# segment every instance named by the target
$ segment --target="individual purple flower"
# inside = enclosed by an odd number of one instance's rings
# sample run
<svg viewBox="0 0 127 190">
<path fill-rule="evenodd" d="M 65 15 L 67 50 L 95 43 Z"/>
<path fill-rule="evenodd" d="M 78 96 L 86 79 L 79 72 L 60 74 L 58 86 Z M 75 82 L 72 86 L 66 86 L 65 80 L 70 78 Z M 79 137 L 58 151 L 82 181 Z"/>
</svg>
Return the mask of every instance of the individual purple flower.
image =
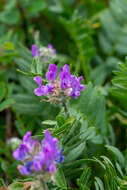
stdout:
<svg viewBox="0 0 127 190">
<path fill-rule="evenodd" d="M 40 144 L 37 139 L 38 138 L 36 138 L 32 140 L 31 137 L 31 133 L 29 130 L 23 138 L 22 144 L 20 144 L 20 147 L 16 149 L 13 153 L 13 157 L 17 160 L 19 160 L 24 161 L 28 159 L 30 153 L 35 149 L 39 149 L 40 145 Z"/>
<path fill-rule="evenodd" d="M 37 48 L 35 44 L 33 44 L 31 48 L 32 56 L 36 56 L 36 54 Z"/>
<path fill-rule="evenodd" d="M 49 70 L 46 74 L 46 76 L 47 80 L 52 81 L 54 81 L 57 74 L 57 66 L 54 64 L 49 64 Z"/>
<path fill-rule="evenodd" d="M 31 161 L 27 162 L 23 167 L 23 165 L 19 165 L 19 168 L 18 166 L 19 172 L 23 175 L 30 175 L 31 174 L 33 161 Z"/>
<path fill-rule="evenodd" d="M 56 161 L 58 156 L 59 156 L 58 143 L 58 139 L 56 138 L 52 138 L 52 137 L 49 131 L 47 130 L 46 129 L 45 136 L 45 137 L 43 141 L 42 140 L 43 148 L 42 150 L 45 158 L 46 163 L 45 161 L 45 163 L 47 170 L 51 173 L 56 170 L 55 162 L 53 161 Z"/>
<path fill-rule="evenodd" d="M 39 56 L 40 52 L 39 54 L 39 50 L 37 50 L 37 48 L 36 44 L 33 44 L 31 48 L 31 52 L 33 57 L 35 57 Z"/>
<path fill-rule="evenodd" d="M 26 145 L 22 144 L 21 144 L 19 148 L 16 149 L 13 153 L 13 157 L 17 160 L 23 160 L 27 158 L 29 150 Z"/>
<path fill-rule="evenodd" d="M 45 91 L 44 86 L 40 86 L 42 87 L 37 88 L 34 90 L 34 94 L 38 96 L 42 96 L 46 94 L 44 93 Z"/>
<path fill-rule="evenodd" d="M 80 83 L 82 79 L 82 77 L 77 78 L 76 76 L 72 75 L 71 78 L 71 86 L 72 90 L 70 94 L 70 96 L 72 96 L 76 99 L 79 95 L 80 97 L 80 91 L 83 91 L 85 88 L 85 86 L 81 84 Z"/>
<path fill-rule="evenodd" d="M 59 164 L 60 164 L 64 161 L 63 150 L 64 149 L 60 149 L 58 154 L 56 162 Z"/>
<path fill-rule="evenodd" d="M 36 76 L 35 78 L 34 76 L 34 80 L 38 85 L 40 88 L 42 85 L 42 78 L 40 76 Z"/>
<path fill-rule="evenodd" d="M 54 49 L 53 48 L 52 44 L 48 44 L 48 48 L 50 49 Z"/>
<path fill-rule="evenodd" d="M 71 75 L 70 74 L 69 67 L 67 64 L 62 67 L 64 68 L 61 68 L 60 75 L 59 74 L 60 82 L 60 88 L 62 89 L 66 89 L 70 87 L 70 81 Z"/>
<path fill-rule="evenodd" d="M 40 151 L 37 155 L 34 156 L 33 163 L 33 167 L 34 171 L 38 171 L 42 170 L 42 169 L 44 165 L 45 159 L 44 160 L 44 155 L 41 149 L 41 153 Z"/>
<path fill-rule="evenodd" d="M 44 95 L 48 95 L 49 94 L 53 91 L 54 87 L 54 84 L 46 84 L 44 87 Z"/>
<path fill-rule="evenodd" d="M 53 90 L 54 88 L 54 84 L 52 84 L 42 85 L 42 78 L 40 76 L 36 76 L 35 78 L 34 76 L 34 79 L 38 86 L 39 87 L 34 90 L 35 95 L 40 96 L 46 95 L 50 94 Z"/>
</svg>

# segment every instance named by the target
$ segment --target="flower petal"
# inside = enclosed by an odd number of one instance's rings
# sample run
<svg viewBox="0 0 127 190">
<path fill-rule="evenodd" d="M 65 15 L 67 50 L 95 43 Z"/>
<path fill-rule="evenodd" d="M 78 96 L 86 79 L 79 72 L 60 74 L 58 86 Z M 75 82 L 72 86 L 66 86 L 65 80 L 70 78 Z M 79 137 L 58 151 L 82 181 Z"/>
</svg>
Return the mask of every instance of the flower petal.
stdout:
<svg viewBox="0 0 127 190">
<path fill-rule="evenodd" d="M 57 74 L 57 66 L 54 64 L 50 64 L 49 66 L 49 70 L 46 74 L 46 76 L 47 80 L 52 81 L 54 81 Z"/>
<path fill-rule="evenodd" d="M 34 94 L 38 96 L 43 96 L 44 94 L 43 90 L 41 89 L 43 88 L 37 88 L 34 90 Z"/>
<path fill-rule="evenodd" d="M 36 44 L 33 44 L 31 48 L 32 56 L 36 56 L 37 54 L 37 48 Z"/>
<path fill-rule="evenodd" d="M 34 80 L 38 85 L 40 88 L 42 85 L 42 78 L 40 76 L 36 76 L 35 78 L 34 76 Z"/>
</svg>

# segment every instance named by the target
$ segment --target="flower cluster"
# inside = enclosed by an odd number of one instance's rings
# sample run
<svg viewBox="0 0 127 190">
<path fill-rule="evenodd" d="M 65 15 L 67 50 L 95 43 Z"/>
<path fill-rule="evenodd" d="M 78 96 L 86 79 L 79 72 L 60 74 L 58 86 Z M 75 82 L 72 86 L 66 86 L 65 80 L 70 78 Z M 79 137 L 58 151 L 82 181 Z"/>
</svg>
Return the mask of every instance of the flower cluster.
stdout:
<svg viewBox="0 0 127 190">
<path fill-rule="evenodd" d="M 22 144 L 20 144 L 20 147 L 16 149 L 13 153 L 13 157 L 17 160 L 21 161 L 23 165 L 19 165 L 18 168 L 21 174 L 24 175 L 34 174 L 34 173 L 38 174 L 42 174 L 43 176 L 47 174 L 51 175 L 51 176 L 55 173 L 56 169 L 56 165 L 61 163 L 64 159 L 64 157 L 62 154 L 62 149 L 58 149 L 58 140 L 57 138 L 53 138 L 48 130 L 46 130 L 44 139 L 40 143 L 37 138 L 36 138 L 32 140 L 31 136 L 31 132 L 27 132 L 25 136 L 23 138 Z"/>
<path fill-rule="evenodd" d="M 35 95 L 40 96 L 46 96 L 48 97 L 50 102 L 62 102 L 64 101 L 71 96 L 75 98 L 76 99 L 79 95 L 80 97 L 80 92 L 84 90 L 85 86 L 82 84 L 80 84 L 81 81 L 83 77 L 81 75 L 78 79 L 75 75 L 71 75 L 70 71 L 69 70 L 69 66 L 66 64 L 62 67 L 58 76 L 56 80 L 57 71 L 57 67 L 55 64 L 51 64 L 50 63 L 48 72 L 46 73 L 46 77 L 48 81 L 49 82 L 45 85 L 42 84 L 42 78 L 39 76 L 34 77 L 34 79 L 38 86 L 39 87 L 34 90 Z"/>
<path fill-rule="evenodd" d="M 56 56 L 56 51 L 50 43 L 48 46 L 49 47 L 45 47 L 43 46 L 38 49 L 37 48 L 36 44 L 33 44 L 31 48 L 31 52 L 33 57 L 35 57 L 35 59 L 42 57 L 42 60 L 45 61 L 49 59 L 54 59 Z"/>
</svg>

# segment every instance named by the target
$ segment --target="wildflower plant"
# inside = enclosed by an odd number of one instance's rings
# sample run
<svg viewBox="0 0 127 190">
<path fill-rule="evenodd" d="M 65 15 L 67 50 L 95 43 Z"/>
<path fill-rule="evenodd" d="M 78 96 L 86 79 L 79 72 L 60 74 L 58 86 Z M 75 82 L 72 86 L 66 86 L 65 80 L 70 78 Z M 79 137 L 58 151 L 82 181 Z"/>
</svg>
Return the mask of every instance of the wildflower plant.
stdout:
<svg viewBox="0 0 127 190">
<path fill-rule="evenodd" d="M 0 112 L 1 112 L 0 119 L 1 133 L 0 144 L 0 189 L 17 190 L 127 190 L 127 148 L 126 144 L 127 136 L 127 76 L 127 63 L 124 63 L 124 57 L 127 53 L 127 20 L 126 16 L 127 10 L 127 1 L 123 0 L 81 1 L 49 1 L 35 0 L 19 1 L 13 0 L 11 1 L 0 1 L 1 12 L 0 17 L 1 28 L 0 33 Z M 24 45 L 29 46 L 32 41 L 34 36 L 34 43 L 29 51 Z M 42 45 L 39 39 L 39 31 L 35 31 L 38 27 L 39 28 Z M 49 39 L 53 42 L 55 46 L 48 44 Z M 17 137 L 22 136 L 26 133 L 22 141 Z M 83 79 L 84 77 L 87 84 L 84 86 Z M 60 105 L 64 108 L 60 111 Z M 113 70 L 115 76 L 111 75 Z M 53 48 L 58 48 L 58 52 Z M 120 63 L 117 69 L 118 62 Z M 17 69 L 20 73 L 16 72 Z"/>
<path fill-rule="evenodd" d="M 39 76 L 37 72 L 33 78 L 36 83 L 38 87 L 34 89 L 34 94 L 41 97 L 43 96 L 47 98 L 42 100 L 48 102 L 57 104 L 61 103 L 64 107 L 65 111 L 68 117 L 68 111 L 66 105 L 67 100 L 72 97 L 76 100 L 80 95 L 80 94 L 85 88 L 84 84 L 80 84 L 83 78 L 82 76 L 78 77 L 70 73 L 69 65 L 65 64 L 59 71 L 57 65 L 52 62 L 56 55 L 55 49 L 53 49 L 52 45 L 48 45 L 48 48 L 44 47 L 39 48 L 34 44 L 31 49 L 31 53 L 35 62 L 34 62 L 38 68 L 38 64 L 41 64 L 42 68 L 43 68 L 44 61 L 49 61 L 49 68 L 44 77 L 43 78 L 44 74 L 39 72 L 40 74 Z M 18 165 L 18 169 L 21 175 L 28 176 L 30 175 L 34 177 L 38 180 L 37 186 L 39 187 L 42 186 L 44 190 L 46 189 L 45 186 L 46 182 L 51 180 L 54 181 L 54 177 L 56 173 L 57 167 L 59 165 L 64 161 L 64 157 L 62 154 L 63 150 L 58 148 L 58 139 L 52 137 L 48 129 L 45 132 L 44 138 L 40 143 L 37 138 L 32 139 L 30 130 L 29 130 L 23 138 L 22 142 L 18 149 L 14 150 L 13 155 L 14 159 L 22 163 Z M 42 62 L 40 63 L 40 59 Z"/>
</svg>

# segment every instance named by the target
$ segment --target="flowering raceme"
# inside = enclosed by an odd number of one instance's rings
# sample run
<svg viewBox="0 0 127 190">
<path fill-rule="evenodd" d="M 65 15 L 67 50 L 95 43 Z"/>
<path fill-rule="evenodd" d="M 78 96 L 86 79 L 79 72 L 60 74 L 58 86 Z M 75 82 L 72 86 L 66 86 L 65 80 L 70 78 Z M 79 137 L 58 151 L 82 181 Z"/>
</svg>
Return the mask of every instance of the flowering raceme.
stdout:
<svg viewBox="0 0 127 190">
<path fill-rule="evenodd" d="M 71 75 L 69 70 L 69 66 L 66 64 L 61 68 L 59 76 L 58 76 L 56 80 L 57 70 L 57 66 L 54 64 L 49 64 L 49 69 L 47 73 L 46 72 L 46 77 L 48 81 L 48 84 L 44 85 L 42 83 L 42 78 L 39 76 L 34 77 L 34 79 L 38 86 L 39 87 L 34 90 L 35 95 L 40 96 L 47 96 L 50 102 L 62 102 L 66 100 L 71 96 L 75 98 L 76 99 L 79 95 L 80 97 L 80 92 L 84 90 L 85 88 L 86 87 L 82 84 L 80 84 L 81 81 L 83 77 L 81 75 L 78 79 L 75 75 Z"/>
<path fill-rule="evenodd" d="M 23 164 L 18 166 L 19 172 L 23 175 L 38 174 L 44 176 L 48 174 L 52 176 L 56 171 L 56 165 L 60 164 L 64 160 L 64 156 L 62 154 L 62 149 L 58 149 L 58 139 L 56 138 L 52 138 L 51 134 L 50 134 L 49 130 L 46 130 L 44 139 L 40 143 L 37 138 L 36 138 L 32 140 L 31 136 L 31 132 L 27 132 L 25 136 L 23 138 L 22 144 L 20 144 L 20 147 L 16 149 L 13 153 L 13 157 L 17 160 L 21 161 L 22 163 Z"/>
<path fill-rule="evenodd" d="M 43 46 L 38 49 L 37 48 L 36 44 L 33 44 L 31 48 L 31 52 L 33 57 L 35 57 L 35 59 L 37 59 L 41 57 L 42 57 L 43 62 L 44 61 L 47 61 L 49 59 L 54 59 L 56 56 L 56 51 L 50 43 L 48 46 L 49 47 L 45 47 Z"/>
</svg>

